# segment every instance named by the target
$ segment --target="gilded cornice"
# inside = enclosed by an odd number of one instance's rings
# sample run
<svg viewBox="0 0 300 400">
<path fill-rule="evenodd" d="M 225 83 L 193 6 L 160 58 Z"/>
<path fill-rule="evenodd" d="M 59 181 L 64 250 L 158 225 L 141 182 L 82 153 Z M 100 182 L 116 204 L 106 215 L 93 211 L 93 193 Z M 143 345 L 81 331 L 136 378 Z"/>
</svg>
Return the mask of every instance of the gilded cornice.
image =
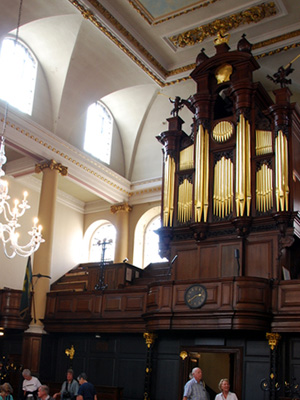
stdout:
<svg viewBox="0 0 300 400">
<path fill-rule="evenodd" d="M 173 36 L 168 38 L 176 48 L 182 48 L 195 45 L 207 38 L 216 36 L 220 32 L 225 33 L 237 28 L 240 26 L 245 24 L 256 23 L 268 17 L 276 15 L 277 11 L 274 2 L 271 2 L 266 4 L 264 3 L 248 9 L 239 13 L 233 14 L 222 19 L 217 19 L 212 22 Z"/>
<path fill-rule="evenodd" d="M 210 0 L 202 2 L 201 3 L 197 5 L 192 7 L 188 7 L 185 9 L 172 14 L 172 15 L 165 16 L 160 19 L 155 19 L 141 4 L 138 0 L 128 0 L 128 1 L 133 8 L 142 16 L 149 25 L 157 25 L 173 19 L 208 6 L 220 0 Z"/>
<path fill-rule="evenodd" d="M 132 211 L 132 207 L 127 203 L 124 203 L 120 204 L 111 206 L 111 211 L 114 215 L 115 214 L 119 212 L 128 212 Z"/>
<path fill-rule="evenodd" d="M 244 23 L 257 22 L 277 12 L 276 11 L 274 3 L 272 2 L 266 4 L 264 3 L 238 14 L 234 14 L 224 19 L 219 19 L 210 24 L 206 25 L 205 31 L 208 36 L 216 36 L 217 31 L 231 30 Z M 96 0 L 90 0 L 90 3 L 134 46 L 140 51 L 143 55 L 166 79 L 175 75 L 188 73 L 196 67 L 195 63 L 171 70 L 167 71 L 118 21 Z M 160 86 L 164 87 L 173 85 L 191 79 L 188 75 L 172 81 L 164 82 L 161 80 L 148 68 L 122 43 L 105 27 L 99 21 L 95 15 L 77 0 L 69 0 L 81 13 L 83 17 L 89 20 L 128 56 L 151 78 Z M 254 44 L 252 48 L 254 50 L 260 48 L 299 36 L 300 36 L 300 29 L 292 32 Z M 282 51 L 286 51 L 293 48 L 299 47 L 299 43 L 287 46 L 255 56 L 256 59 L 276 54 Z M 214 32 L 210 33 L 208 26 L 210 26 Z M 131 3 L 133 0 L 127 0 Z M 208 3 L 213 3 L 213 0 Z M 215 27 L 216 23 L 218 28 Z M 202 27 L 196 29 L 204 28 Z"/>
<path fill-rule="evenodd" d="M 66 176 L 68 173 L 68 168 L 64 166 L 60 163 L 57 163 L 55 160 L 51 159 L 51 160 L 36 164 L 35 168 L 35 172 L 38 173 L 39 173 L 46 169 L 55 170 L 57 170 L 62 176 Z"/>
<path fill-rule="evenodd" d="M 278 48 L 277 49 L 266 52 L 260 54 L 255 56 L 254 58 L 258 60 L 258 59 L 263 58 L 269 56 L 270 56 L 281 53 L 281 52 L 286 51 L 300 47 L 300 42 L 296 43 Z"/>
<path fill-rule="evenodd" d="M 278 43 L 278 42 L 288 40 L 295 37 L 300 36 L 300 29 L 298 29 L 298 30 L 281 35 L 264 41 L 254 44 L 253 43 L 252 50 L 254 50 L 271 45 Z"/>
</svg>

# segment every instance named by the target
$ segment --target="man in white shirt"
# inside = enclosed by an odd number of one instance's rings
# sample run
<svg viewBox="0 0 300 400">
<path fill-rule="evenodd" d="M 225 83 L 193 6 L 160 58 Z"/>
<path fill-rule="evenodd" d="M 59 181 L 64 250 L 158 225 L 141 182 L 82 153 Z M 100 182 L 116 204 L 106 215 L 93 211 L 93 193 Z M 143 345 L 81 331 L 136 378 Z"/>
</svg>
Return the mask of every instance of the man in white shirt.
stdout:
<svg viewBox="0 0 300 400">
<path fill-rule="evenodd" d="M 31 375 L 31 371 L 28 369 L 24 369 L 22 373 L 24 379 L 22 387 L 24 395 L 24 399 L 30 400 L 34 400 L 37 399 L 37 393 L 38 389 L 41 385 L 40 381 L 35 377 Z"/>
</svg>

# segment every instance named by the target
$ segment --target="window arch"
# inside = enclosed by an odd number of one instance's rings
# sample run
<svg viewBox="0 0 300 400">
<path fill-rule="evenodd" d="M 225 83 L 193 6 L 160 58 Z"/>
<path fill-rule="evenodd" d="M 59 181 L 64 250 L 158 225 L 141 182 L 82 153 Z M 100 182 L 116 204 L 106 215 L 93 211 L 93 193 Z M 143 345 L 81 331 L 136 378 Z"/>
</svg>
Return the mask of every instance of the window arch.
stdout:
<svg viewBox="0 0 300 400">
<path fill-rule="evenodd" d="M 84 150 L 86 151 L 100 160 L 108 164 L 110 163 L 111 149 L 112 138 L 113 124 L 113 119 L 111 114 L 105 105 L 99 101 L 89 106 L 87 112 L 86 126 L 84 144 Z"/>
<path fill-rule="evenodd" d="M 136 225 L 134 239 L 134 249 L 133 264 L 137 266 L 144 268 L 150 263 L 155 262 L 163 262 L 168 260 L 164 258 L 162 259 L 159 255 L 159 237 L 154 231 L 161 226 L 161 221 L 160 214 L 161 206 L 156 206 L 158 207 L 154 207 L 143 214 Z"/>
<path fill-rule="evenodd" d="M 100 221 L 100 224 L 95 225 L 94 224 L 95 228 L 91 234 L 89 242 L 89 254 L 88 258 L 90 262 L 110 261 L 114 261 L 115 250 L 116 236 L 116 230 L 114 226 L 108 221 Z"/>
<path fill-rule="evenodd" d="M 37 72 L 37 61 L 28 47 L 20 41 L 12 37 L 7 37 L 2 41 L 0 55 L 0 98 L 21 111 L 30 115 L 32 114 L 33 103 Z"/>
</svg>

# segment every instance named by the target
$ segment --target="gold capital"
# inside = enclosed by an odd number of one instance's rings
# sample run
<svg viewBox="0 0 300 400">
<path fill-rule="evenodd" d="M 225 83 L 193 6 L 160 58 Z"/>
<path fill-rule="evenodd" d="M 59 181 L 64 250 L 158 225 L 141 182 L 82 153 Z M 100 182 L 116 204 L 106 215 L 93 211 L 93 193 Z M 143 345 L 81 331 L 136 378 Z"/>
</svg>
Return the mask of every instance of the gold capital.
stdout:
<svg viewBox="0 0 300 400">
<path fill-rule="evenodd" d="M 150 348 L 152 344 L 153 345 L 155 340 L 157 337 L 158 336 L 153 333 L 147 332 L 146 331 L 143 335 L 144 338 L 146 342 L 147 347 Z"/>
<path fill-rule="evenodd" d="M 43 163 L 36 164 L 35 168 L 35 172 L 38 173 L 42 172 L 43 170 L 48 168 L 52 170 L 58 170 L 59 172 L 62 176 L 66 176 L 68 173 L 68 168 L 64 166 L 60 163 L 58 163 L 52 159 L 51 160 L 43 162 Z"/>
<path fill-rule="evenodd" d="M 115 214 L 122 211 L 127 212 L 128 212 L 132 211 L 132 207 L 127 203 L 124 203 L 120 204 L 111 206 L 111 211 L 114 215 Z"/>
<path fill-rule="evenodd" d="M 73 345 L 72 345 L 70 349 L 65 349 L 65 353 L 69 358 L 70 356 L 70 360 L 72 360 L 74 357 L 75 353 L 75 349 Z"/>
<path fill-rule="evenodd" d="M 278 333 L 266 333 L 266 338 L 268 341 L 269 347 L 270 345 L 271 350 L 275 350 L 274 349 L 278 344 L 281 337 Z"/>
</svg>

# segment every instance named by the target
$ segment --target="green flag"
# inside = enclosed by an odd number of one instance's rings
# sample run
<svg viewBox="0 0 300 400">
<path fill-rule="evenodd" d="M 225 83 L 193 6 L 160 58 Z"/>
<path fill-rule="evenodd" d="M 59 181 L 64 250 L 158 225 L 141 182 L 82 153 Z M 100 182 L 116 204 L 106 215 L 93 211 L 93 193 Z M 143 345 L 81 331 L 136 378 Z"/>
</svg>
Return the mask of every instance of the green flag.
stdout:
<svg viewBox="0 0 300 400">
<path fill-rule="evenodd" d="M 29 256 L 27 263 L 24 280 L 23 287 L 22 295 L 20 305 L 20 310 L 19 310 L 21 318 L 25 318 L 29 312 L 30 315 L 31 296 L 31 292 L 32 274 L 31 261 L 31 257 Z"/>
</svg>

